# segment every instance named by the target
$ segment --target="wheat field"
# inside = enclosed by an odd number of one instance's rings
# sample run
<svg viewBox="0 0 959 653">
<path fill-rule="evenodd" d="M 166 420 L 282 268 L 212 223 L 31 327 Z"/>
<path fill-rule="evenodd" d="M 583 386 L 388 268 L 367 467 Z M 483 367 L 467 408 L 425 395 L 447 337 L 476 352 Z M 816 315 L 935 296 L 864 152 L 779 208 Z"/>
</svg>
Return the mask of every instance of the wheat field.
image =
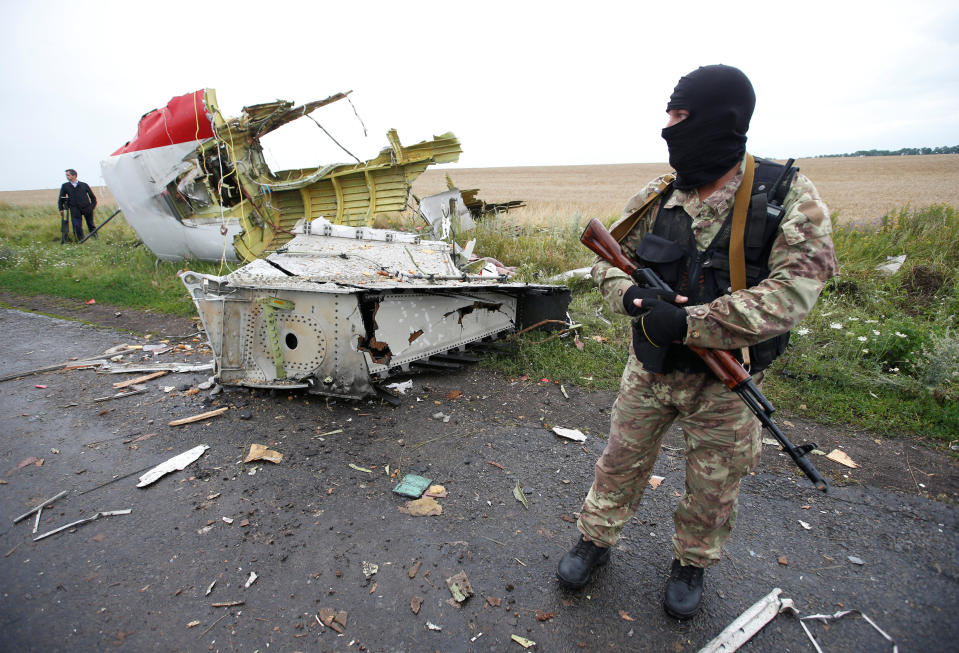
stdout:
<svg viewBox="0 0 959 653">
<path fill-rule="evenodd" d="M 669 170 L 667 163 L 468 168 L 445 166 L 430 168 L 414 182 L 413 191 L 419 197 L 445 190 L 447 173 L 459 189 L 480 189 L 478 196 L 489 203 L 523 199 L 528 206 L 514 211 L 511 216 L 515 221 L 551 224 L 564 221 L 571 216 L 606 217 L 619 214 L 627 199 L 651 179 Z M 941 155 L 799 159 L 796 164 L 816 185 L 838 222 L 874 223 L 885 214 L 907 205 L 917 208 L 939 203 L 959 207 L 959 154 Z M 55 210 L 57 188 L 42 190 L 0 191 L 0 203 L 24 206 L 49 206 Z M 93 187 L 103 206 L 114 204 L 106 187 Z"/>
</svg>

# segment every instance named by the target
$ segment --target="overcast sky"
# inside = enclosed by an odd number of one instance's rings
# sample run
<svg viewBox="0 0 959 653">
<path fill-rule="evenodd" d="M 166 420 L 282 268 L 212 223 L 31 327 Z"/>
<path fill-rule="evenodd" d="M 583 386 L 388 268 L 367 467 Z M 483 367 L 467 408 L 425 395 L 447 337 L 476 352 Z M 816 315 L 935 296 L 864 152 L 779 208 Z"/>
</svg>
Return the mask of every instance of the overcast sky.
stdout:
<svg viewBox="0 0 959 653">
<path fill-rule="evenodd" d="M 755 2 L 522 2 L 289 2 L 278 0 L 215 2 L 37 2 L 4 3 L 0 105 L 0 191 L 58 187 L 64 167 L 75 167 L 90 184 L 103 184 L 98 163 L 135 135 L 139 117 L 179 94 L 214 87 L 224 116 L 237 116 L 242 106 L 283 98 L 300 103 L 348 90 L 369 134 L 365 138 L 351 106 L 344 101 L 317 111 L 314 116 L 360 159 L 370 158 L 386 145 L 385 131 L 394 126 L 407 144 L 452 130 L 463 143 L 460 167 L 592 164 L 666 161 L 666 148 L 660 136 L 668 96 L 679 77 L 702 64 L 723 63 L 739 67 L 751 78 L 758 98 L 747 147 L 755 154 L 782 158 L 873 149 L 959 144 L 959 7 L 955 0 Z M 351 160 L 311 122 L 301 119 L 265 140 L 268 157 L 275 170 Z"/>
</svg>

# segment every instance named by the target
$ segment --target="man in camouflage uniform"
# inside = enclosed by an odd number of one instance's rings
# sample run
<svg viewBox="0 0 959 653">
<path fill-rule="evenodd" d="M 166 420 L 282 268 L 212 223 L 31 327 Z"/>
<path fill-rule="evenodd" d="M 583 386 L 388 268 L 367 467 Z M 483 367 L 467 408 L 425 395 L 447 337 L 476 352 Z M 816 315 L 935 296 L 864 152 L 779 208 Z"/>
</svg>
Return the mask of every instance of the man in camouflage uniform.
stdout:
<svg viewBox="0 0 959 653">
<path fill-rule="evenodd" d="M 561 560 L 556 574 L 566 587 L 585 586 L 593 569 L 606 563 L 627 521 L 636 512 L 666 431 L 675 419 L 682 427 L 686 445 L 686 488 L 674 514 L 673 561 L 663 605 L 668 614 L 680 619 L 690 617 L 698 610 L 703 588 L 703 569 L 716 563 L 735 522 L 740 480 L 760 462 L 760 424 L 743 402 L 708 370 L 672 362 L 680 344 L 735 351 L 782 337 L 810 312 L 826 281 L 837 273 L 828 210 L 811 182 L 797 172 L 785 196 L 778 230 L 769 232 L 768 276 L 731 293 L 725 279 L 717 297 L 691 305 L 686 296 L 639 288 L 627 274 L 598 258 L 591 273 L 611 309 L 634 316 L 634 340 L 612 411 L 608 445 L 595 465 L 595 478 L 578 517 L 579 542 Z M 731 213 L 734 196 L 744 178 L 746 133 L 755 101 L 750 81 L 738 69 L 723 65 L 702 67 L 681 79 L 667 105 L 669 122 L 663 131 L 676 177 L 671 189 L 658 198 L 621 240 L 623 251 L 642 267 L 651 265 L 639 256 L 644 238 L 654 230 L 658 215 L 680 216 L 690 228 L 696 251 L 687 258 L 698 262 L 717 237 Z M 623 213 L 624 220 L 666 184 L 659 177 L 628 202 Z M 671 351 L 664 362 L 644 352 Z M 761 384 L 762 371 L 752 376 L 757 385 Z"/>
</svg>

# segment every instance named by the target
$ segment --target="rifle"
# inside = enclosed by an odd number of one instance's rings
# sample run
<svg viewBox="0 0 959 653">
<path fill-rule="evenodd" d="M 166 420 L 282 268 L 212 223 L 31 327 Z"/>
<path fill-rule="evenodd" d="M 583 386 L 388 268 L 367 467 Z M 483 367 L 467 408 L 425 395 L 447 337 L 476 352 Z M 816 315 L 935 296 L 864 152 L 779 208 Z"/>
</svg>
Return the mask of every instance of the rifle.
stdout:
<svg viewBox="0 0 959 653">
<path fill-rule="evenodd" d="M 734 356 L 727 351 L 708 349 L 692 345 L 685 345 L 700 357 L 719 380 L 739 396 L 764 427 L 772 434 L 795 463 L 820 491 L 827 492 L 827 483 L 815 466 L 806 458 L 806 454 L 816 448 L 815 442 L 794 446 L 770 418 L 775 409 L 754 383 L 748 373 Z M 581 237 L 581 242 L 601 258 L 626 273 L 638 284 L 676 294 L 653 270 L 636 266 L 623 252 L 619 244 L 598 219 L 591 219 Z"/>
<path fill-rule="evenodd" d="M 60 245 L 64 244 L 68 238 L 68 220 L 65 213 L 69 210 L 69 206 L 67 209 L 60 208 L 63 204 L 64 201 L 69 202 L 69 196 L 65 195 L 63 197 L 59 198 L 58 207 L 60 213 L 61 221 L 60 225 L 61 231 L 61 236 Z"/>
</svg>

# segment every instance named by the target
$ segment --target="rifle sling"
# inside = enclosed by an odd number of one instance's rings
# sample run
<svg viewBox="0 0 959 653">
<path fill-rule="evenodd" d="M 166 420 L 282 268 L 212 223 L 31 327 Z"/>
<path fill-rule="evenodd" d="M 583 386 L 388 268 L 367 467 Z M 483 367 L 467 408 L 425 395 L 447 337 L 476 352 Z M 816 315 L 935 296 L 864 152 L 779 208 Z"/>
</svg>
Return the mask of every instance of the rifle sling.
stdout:
<svg viewBox="0 0 959 653">
<path fill-rule="evenodd" d="M 671 174 L 666 174 L 658 186 L 646 199 L 641 206 L 636 209 L 612 229 L 610 233 L 617 242 L 621 242 L 634 226 L 649 210 L 654 203 L 672 183 L 675 179 L 675 175 Z"/>
<path fill-rule="evenodd" d="M 746 288 L 745 257 L 745 231 L 752 190 L 755 167 L 754 157 L 747 152 L 743 179 L 735 194 L 729 247 L 730 289 L 734 291 Z M 743 348 L 742 352 L 744 365 L 748 366 L 750 364 L 748 348 Z"/>
</svg>

